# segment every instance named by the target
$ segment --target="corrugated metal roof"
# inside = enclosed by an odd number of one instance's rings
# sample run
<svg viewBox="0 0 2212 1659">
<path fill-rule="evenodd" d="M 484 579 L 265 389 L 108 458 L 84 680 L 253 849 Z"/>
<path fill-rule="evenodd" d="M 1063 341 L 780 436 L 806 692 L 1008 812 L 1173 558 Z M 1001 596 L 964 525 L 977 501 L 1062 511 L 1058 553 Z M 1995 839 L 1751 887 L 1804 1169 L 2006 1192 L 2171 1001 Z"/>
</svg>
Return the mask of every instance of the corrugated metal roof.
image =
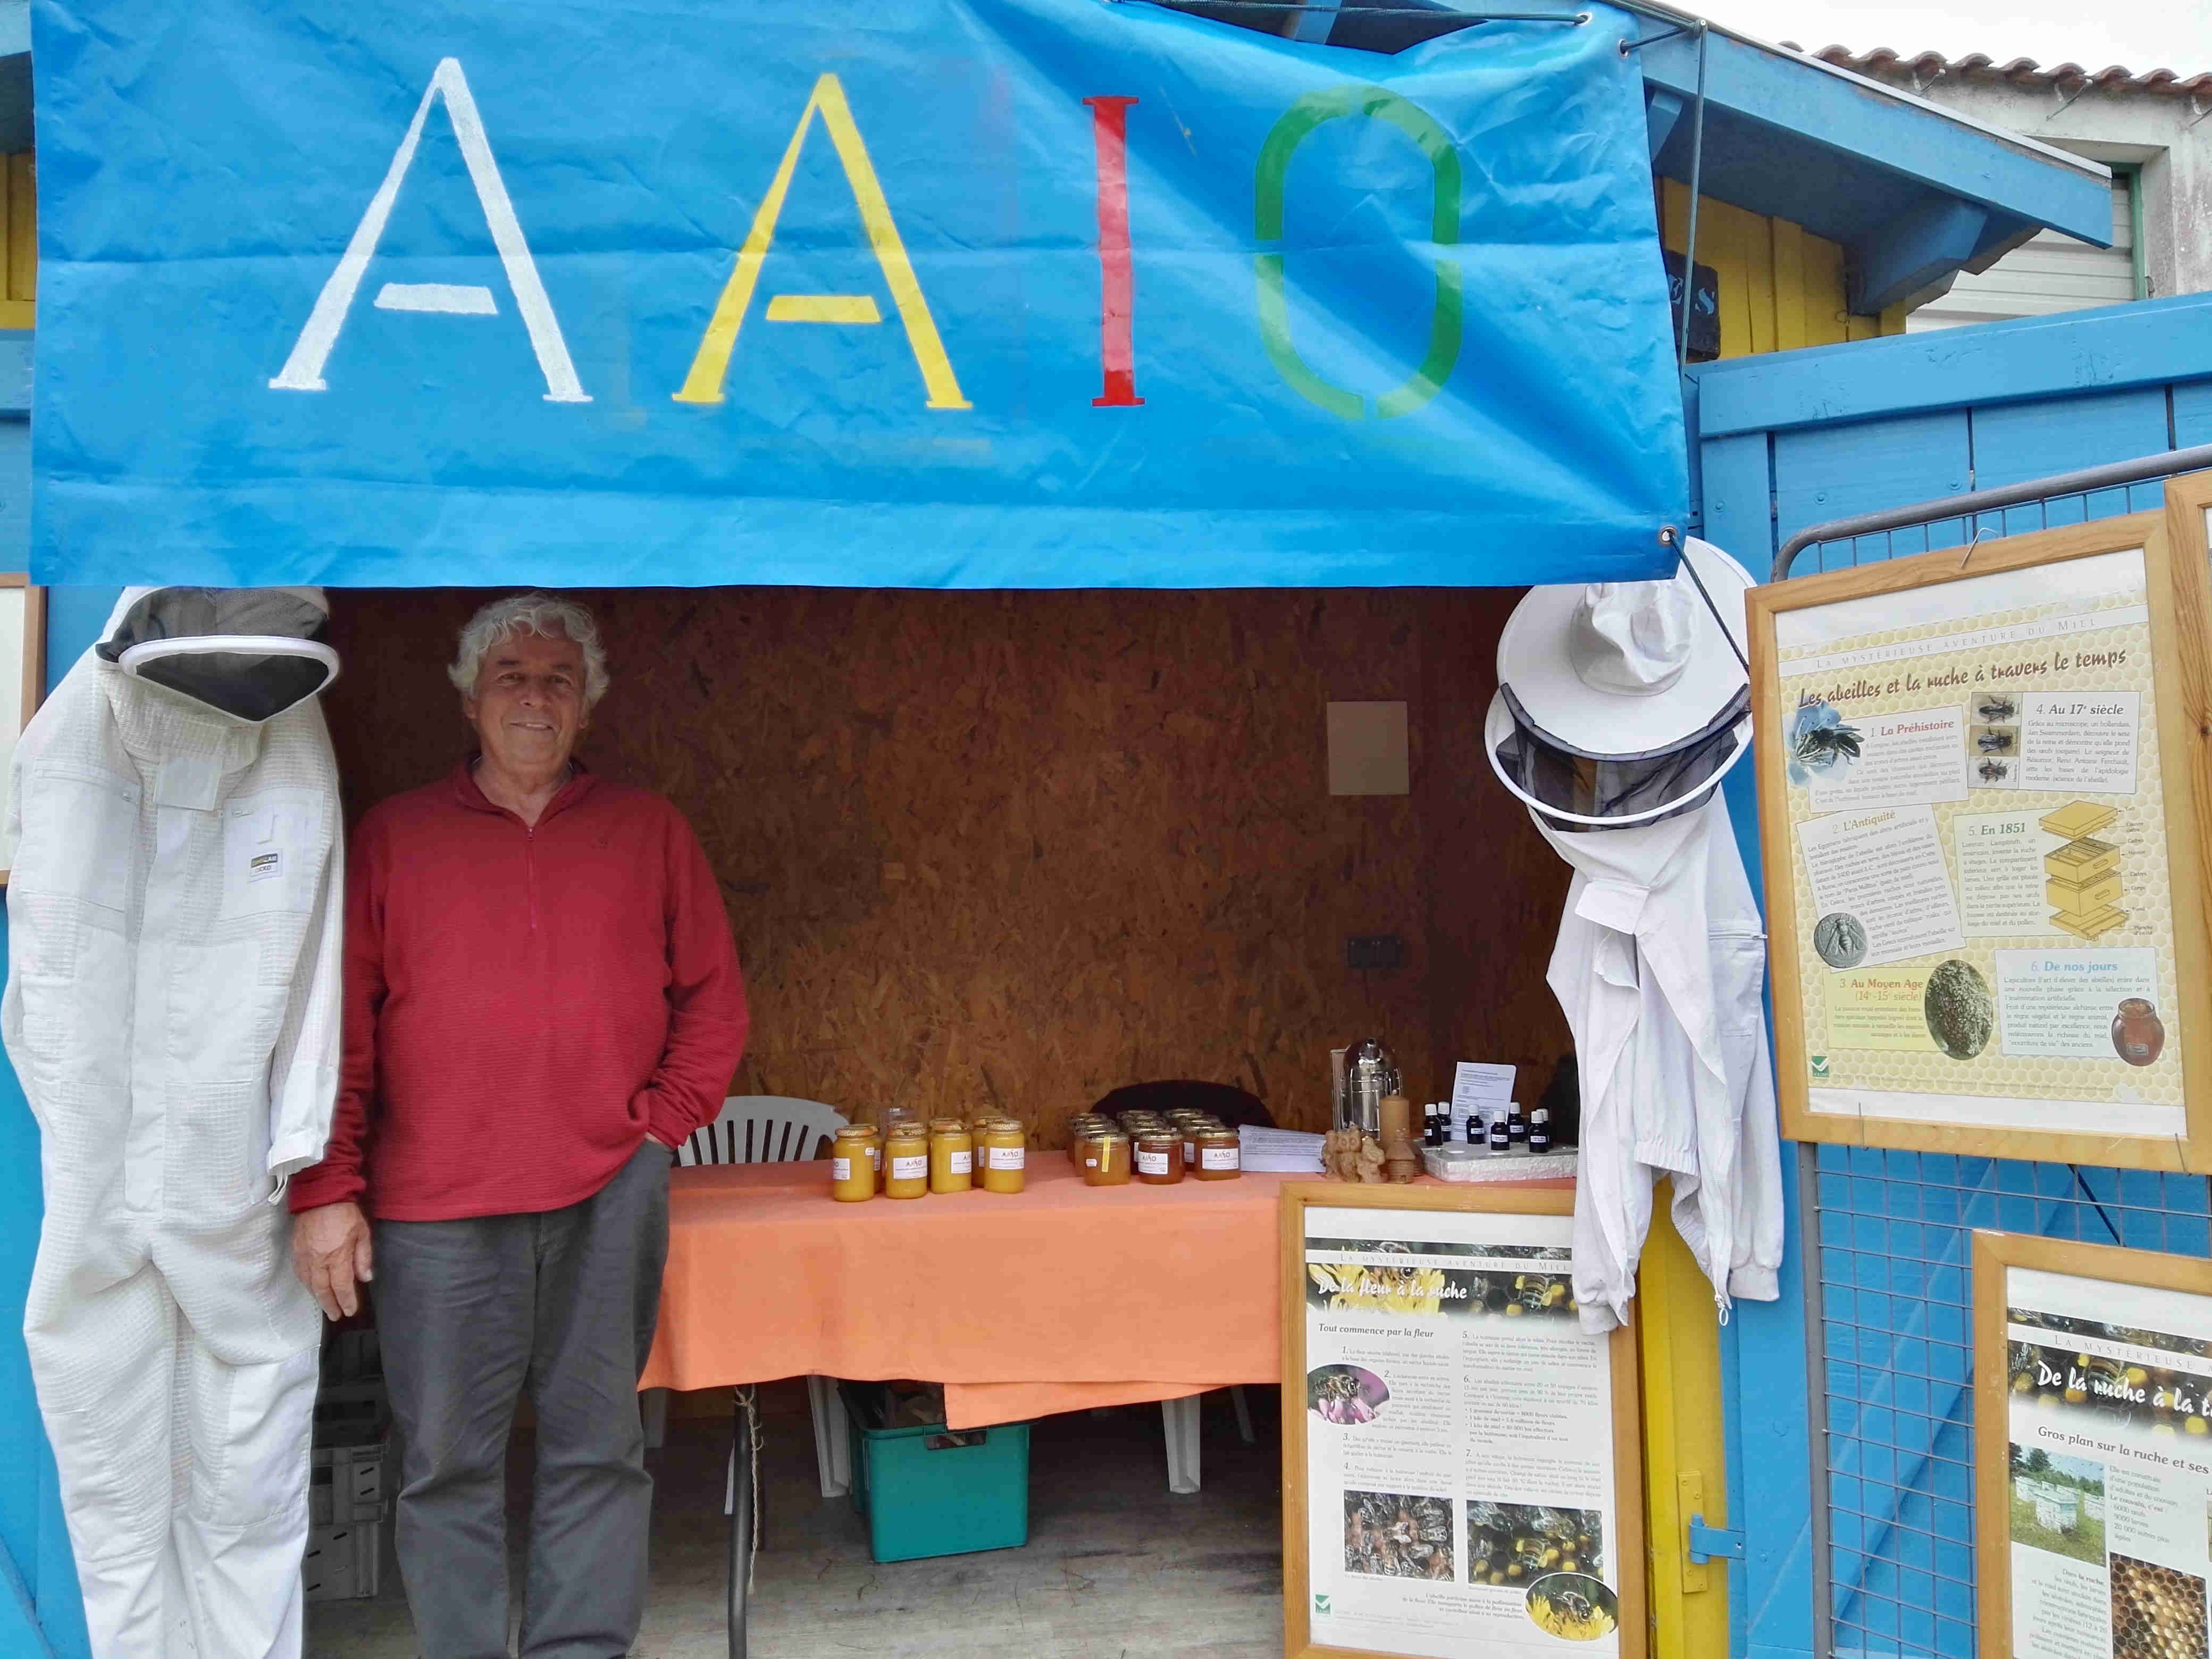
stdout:
<svg viewBox="0 0 2212 1659">
<path fill-rule="evenodd" d="M 1809 52 L 1790 42 L 1783 43 L 1804 55 L 1863 75 L 1906 74 L 1923 88 L 1941 76 L 2070 90 L 2093 87 L 2104 90 L 2191 97 L 2212 97 L 2212 71 L 2186 76 L 2164 67 L 2138 72 L 2117 64 L 2094 70 L 2073 61 L 2045 66 L 2029 58 L 2017 57 L 2002 63 L 1982 52 L 1950 59 L 1934 51 L 1909 55 L 1883 46 L 1858 52 L 1839 45 L 1831 45 Z"/>
</svg>

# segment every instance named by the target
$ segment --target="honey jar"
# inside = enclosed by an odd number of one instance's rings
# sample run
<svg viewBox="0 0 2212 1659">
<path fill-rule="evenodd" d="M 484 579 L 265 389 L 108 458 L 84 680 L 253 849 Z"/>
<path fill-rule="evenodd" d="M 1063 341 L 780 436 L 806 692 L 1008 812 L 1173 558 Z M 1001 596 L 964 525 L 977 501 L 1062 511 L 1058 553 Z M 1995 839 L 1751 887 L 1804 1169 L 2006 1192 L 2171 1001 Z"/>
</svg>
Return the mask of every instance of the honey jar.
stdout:
<svg viewBox="0 0 2212 1659">
<path fill-rule="evenodd" d="M 1199 1160 L 1190 1173 L 1198 1180 L 1232 1180 L 1241 1176 L 1241 1142 L 1236 1129 L 1216 1127 L 1199 1131 L 1194 1140 Z"/>
<path fill-rule="evenodd" d="M 1205 1129 L 1222 1127 L 1210 1114 L 1189 1112 L 1180 1115 L 1176 1121 L 1182 1143 L 1182 1155 L 1186 1169 L 1196 1168 L 1198 1161 L 1196 1136 Z"/>
<path fill-rule="evenodd" d="M 974 1143 L 967 1125 L 958 1119 L 940 1119 L 933 1121 L 928 1140 L 928 1184 L 931 1194 L 940 1194 L 969 1191 L 973 1184 Z"/>
<path fill-rule="evenodd" d="M 1009 1119 L 998 1119 L 987 1127 L 981 1146 L 981 1184 L 986 1191 L 1002 1194 L 1018 1193 L 1024 1189 L 1027 1133 L 1022 1124 Z"/>
<path fill-rule="evenodd" d="M 1115 1128 L 1094 1132 L 1080 1145 L 1081 1170 L 1085 1184 L 1093 1187 L 1127 1184 L 1132 1178 L 1132 1144 L 1127 1134 Z"/>
<path fill-rule="evenodd" d="M 1084 1113 L 1071 1118 L 1067 1123 L 1069 1162 L 1080 1171 L 1082 1167 L 1083 1143 L 1091 1133 L 1114 1127 L 1109 1121 L 1095 1114 Z"/>
<path fill-rule="evenodd" d="M 1164 1126 L 1140 1133 L 1133 1140 L 1134 1179 L 1144 1184 L 1176 1184 L 1184 1178 L 1184 1159 L 1181 1131 Z"/>
<path fill-rule="evenodd" d="M 849 1125 L 849 1132 L 864 1139 L 866 1144 L 871 1167 L 880 1182 L 882 1171 L 883 1144 L 882 1131 L 873 1124 Z M 839 1131 L 841 1136 L 848 1131 Z"/>
<path fill-rule="evenodd" d="M 884 1195 L 895 1199 L 917 1199 L 929 1191 L 930 1139 L 918 1121 L 904 1121 L 893 1123 L 884 1144 L 886 1173 L 883 1186 Z"/>
<path fill-rule="evenodd" d="M 876 1169 L 871 1157 L 870 1131 L 848 1127 L 836 1133 L 831 1151 L 833 1198 L 841 1202 L 865 1201 L 874 1197 L 876 1190 Z"/>
</svg>

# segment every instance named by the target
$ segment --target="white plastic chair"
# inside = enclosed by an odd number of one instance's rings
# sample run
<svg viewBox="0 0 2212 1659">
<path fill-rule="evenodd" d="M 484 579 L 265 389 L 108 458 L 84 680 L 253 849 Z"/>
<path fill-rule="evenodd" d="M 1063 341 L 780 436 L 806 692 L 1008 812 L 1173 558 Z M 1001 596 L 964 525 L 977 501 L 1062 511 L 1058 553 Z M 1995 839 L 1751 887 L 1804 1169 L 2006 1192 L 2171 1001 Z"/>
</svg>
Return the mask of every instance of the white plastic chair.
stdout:
<svg viewBox="0 0 2212 1659">
<path fill-rule="evenodd" d="M 802 1098 L 770 1096 L 734 1096 L 727 1098 L 714 1120 L 694 1133 L 677 1152 L 679 1165 L 811 1160 L 822 1143 L 850 1121 L 831 1106 Z M 825 1498 L 845 1495 L 850 1485 L 850 1455 L 846 1414 L 834 1379 L 811 1375 L 806 1379 L 812 1413 L 821 1492 Z M 647 1446 L 659 1447 L 665 1438 L 668 1390 L 659 1389 L 646 1391 L 642 1407 Z"/>
</svg>

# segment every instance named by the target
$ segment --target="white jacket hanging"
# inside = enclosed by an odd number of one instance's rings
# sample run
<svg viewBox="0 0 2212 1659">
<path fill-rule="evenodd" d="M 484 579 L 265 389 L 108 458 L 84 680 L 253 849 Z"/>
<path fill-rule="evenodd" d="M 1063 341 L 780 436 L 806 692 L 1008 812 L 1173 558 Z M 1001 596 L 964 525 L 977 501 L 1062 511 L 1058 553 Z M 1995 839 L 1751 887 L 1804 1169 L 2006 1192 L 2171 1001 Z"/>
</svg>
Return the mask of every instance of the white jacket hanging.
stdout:
<svg viewBox="0 0 2212 1659">
<path fill-rule="evenodd" d="M 95 1659 L 287 1659 L 300 1650 L 300 1589 L 319 1311 L 291 1271 L 283 1180 L 320 1158 L 336 1095 L 343 855 L 335 763 L 316 693 L 334 672 L 335 655 L 307 637 L 323 619 L 314 591 L 171 589 L 127 592 L 99 644 L 73 666 L 16 745 L 7 823 L 20 836 L 9 893 L 9 967 L 0 1030 L 41 1132 L 46 1214 L 24 1324 L 39 1396 L 55 1452 Z"/>
<path fill-rule="evenodd" d="M 1547 977 L 1574 1033 L 1583 1100 L 1575 1237 L 1575 1287 L 1585 1328 L 1600 1332 L 1625 1322 L 1650 1221 L 1654 1182 L 1672 1176 L 1674 1224 L 1711 1282 L 1723 1318 L 1732 1296 L 1773 1300 L 1783 1246 L 1781 1178 L 1774 1091 L 1762 1012 L 1764 934 L 1723 801 L 1717 790 L 1706 806 L 1658 823 L 1583 833 L 1559 832 L 1532 811 L 1540 831 L 1576 872 Z"/>
</svg>

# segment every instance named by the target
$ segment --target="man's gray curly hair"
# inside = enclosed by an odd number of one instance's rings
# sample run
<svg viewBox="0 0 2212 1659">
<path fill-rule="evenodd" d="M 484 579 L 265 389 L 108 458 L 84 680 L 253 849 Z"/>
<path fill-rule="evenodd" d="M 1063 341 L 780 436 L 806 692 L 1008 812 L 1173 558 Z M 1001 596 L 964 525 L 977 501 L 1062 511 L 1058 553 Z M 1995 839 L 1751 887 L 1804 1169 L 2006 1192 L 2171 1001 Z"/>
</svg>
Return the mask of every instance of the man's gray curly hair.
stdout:
<svg viewBox="0 0 2212 1659">
<path fill-rule="evenodd" d="M 449 679 L 465 695 L 473 694 L 484 655 L 497 644 L 517 632 L 567 638 L 580 648 L 584 661 L 584 706 L 587 711 L 597 704 L 610 686 L 606 657 L 597 623 L 587 609 L 577 602 L 538 590 L 490 602 L 478 610 L 461 631 L 456 659 L 448 669 Z"/>
</svg>

